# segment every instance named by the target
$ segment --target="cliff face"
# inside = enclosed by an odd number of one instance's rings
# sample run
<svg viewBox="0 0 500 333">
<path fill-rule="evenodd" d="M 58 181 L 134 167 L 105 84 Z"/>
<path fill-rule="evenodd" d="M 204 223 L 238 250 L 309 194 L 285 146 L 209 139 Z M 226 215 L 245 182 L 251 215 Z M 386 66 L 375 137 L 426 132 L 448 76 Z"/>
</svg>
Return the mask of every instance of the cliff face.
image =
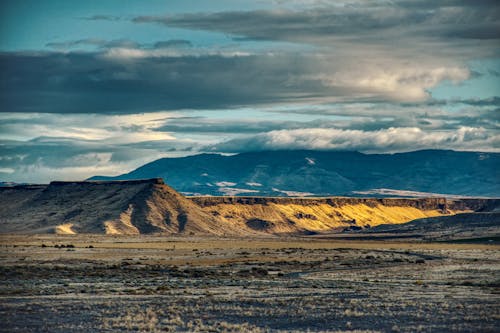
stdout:
<svg viewBox="0 0 500 333">
<path fill-rule="evenodd" d="M 299 232 L 308 233 L 333 231 L 347 228 L 370 227 L 382 224 L 398 224 L 407 222 L 415 219 L 488 209 L 488 207 L 499 206 L 499 200 L 487 199 L 449 200 L 442 198 L 407 199 L 399 198 L 356 198 L 340 197 L 311 199 L 301 198 L 267 198 L 245 197 L 194 197 L 189 198 L 207 212 L 218 217 L 225 223 L 236 225 L 243 230 L 248 228 L 262 232 L 277 233 L 294 233 Z"/>
<path fill-rule="evenodd" d="M 340 207 L 348 205 L 353 205 L 362 204 L 371 207 L 375 207 L 380 205 L 389 206 L 394 206 L 411 207 L 421 209 L 445 209 L 448 201 L 444 198 L 429 198 L 417 199 L 395 198 L 360 198 L 342 197 L 320 198 L 292 198 L 270 197 L 210 197 L 191 197 L 190 199 L 202 207 L 207 207 L 222 204 L 226 204 L 230 205 L 237 204 L 247 205 L 266 204 L 294 205 L 309 206 L 314 206 L 324 204 L 334 207 Z M 476 198 L 470 202 L 476 202 Z"/>
<path fill-rule="evenodd" d="M 147 180 L 66 182 L 53 182 L 48 185 L 20 186 L 0 188 L 0 232 L 43 233 L 67 233 L 144 234 L 154 233 L 177 234 L 247 235 L 330 232 L 347 228 L 369 227 L 384 224 L 404 223 L 416 219 L 464 212 L 493 210 L 500 205 L 499 200 L 483 199 L 447 200 L 443 198 L 412 199 L 364 198 L 333 197 L 312 199 L 298 198 L 236 197 L 198 197 L 186 198 L 168 186 L 160 178 Z"/>
</svg>

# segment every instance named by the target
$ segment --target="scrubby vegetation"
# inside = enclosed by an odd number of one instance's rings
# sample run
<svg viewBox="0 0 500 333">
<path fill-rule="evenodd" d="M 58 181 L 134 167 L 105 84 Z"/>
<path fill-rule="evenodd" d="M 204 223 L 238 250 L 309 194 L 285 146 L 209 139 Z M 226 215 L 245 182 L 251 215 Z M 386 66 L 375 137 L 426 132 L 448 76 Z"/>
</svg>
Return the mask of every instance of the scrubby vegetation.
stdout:
<svg viewBox="0 0 500 333">
<path fill-rule="evenodd" d="M 20 236 L 3 240 L 0 265 L 1 293 L 0 316 L 4 319 L 0 331 L 11 332 L 118 332 L 302 332 L 408 332 L 495 331 L 500 324 L 499 293 L 500 256 L 498 247 L 485 245 L 318 241 L 312 242 L 299 239 L 277 240 L 266 239 L 245 240 L 197 239 L 127 238 L 71 236 L 70 252 L 54 246 L 69 243 L 70 236 L 44 236 L 40 238 Z"/>
</svg>

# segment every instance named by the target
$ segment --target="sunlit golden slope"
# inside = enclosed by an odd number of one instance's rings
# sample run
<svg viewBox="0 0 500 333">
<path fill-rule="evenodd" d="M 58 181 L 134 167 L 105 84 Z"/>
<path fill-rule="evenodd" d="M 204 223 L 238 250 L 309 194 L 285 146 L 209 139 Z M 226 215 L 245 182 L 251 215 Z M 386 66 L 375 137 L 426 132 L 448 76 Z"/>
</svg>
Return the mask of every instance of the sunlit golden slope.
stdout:
<svg viewBox="0 0 500 333">
<path fill-rule="evenodd" d="M 447 215 L 470 210 L 466 209 L 451 210 L 443 203 L 439 201 L 445 199 L 421 199 L 417 201 L 405 199 L 387 199 L 381 200 L 332 198 L 327 200 L 323 199 L 269 199 L 267 203 L 265 198 L 247 201 L 238 199 L 230 200 L 223 198 L 191 198 L 207 212 L 214 216 L 218 217 L 226 224 L 236 225 L 242 230 L 254 230 L 269 233 L 286 233 L 306 231 L 313 232 L 323 232 L 337 230 L 352 226 L 368 227 L 384 224 L 396 224 L 403 223 L 420 218 Z"/>
</svg>

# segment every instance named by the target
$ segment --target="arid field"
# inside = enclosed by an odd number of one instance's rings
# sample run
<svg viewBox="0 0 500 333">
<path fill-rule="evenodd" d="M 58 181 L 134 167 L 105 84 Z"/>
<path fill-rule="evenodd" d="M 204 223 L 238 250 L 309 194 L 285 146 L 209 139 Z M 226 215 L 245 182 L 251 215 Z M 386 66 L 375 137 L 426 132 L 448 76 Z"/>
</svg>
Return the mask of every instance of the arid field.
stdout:
<svg viewBox="0 0 500 333">
<path fill-rule="evenodd" d="M 2 235 L 0 255 L 0 312 L 2 332 L 163 332 L 170 331 L 193 332 L 286 332 L 293 331 L 330 332 L 497 332 L 500 325 L 500 245 L 439 243 L 301 238 L 182 238 L 153 236 L 27 235 Z"/>
</svg>

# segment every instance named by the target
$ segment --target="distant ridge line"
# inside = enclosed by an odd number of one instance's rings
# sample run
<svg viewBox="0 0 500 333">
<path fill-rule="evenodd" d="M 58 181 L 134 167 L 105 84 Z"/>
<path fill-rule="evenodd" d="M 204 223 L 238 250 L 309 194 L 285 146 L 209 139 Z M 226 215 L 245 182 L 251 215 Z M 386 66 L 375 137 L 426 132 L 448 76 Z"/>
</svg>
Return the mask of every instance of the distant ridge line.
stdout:
<svg viewBox="0 0 500 333">
<path fill-rule="evenodd" d="M 165 183 L 162 178 L 148 178 L 144 179 L 120 180 L 95 180 L 73 181 L 54 181 L 50 182 L 49 186 L 60 186 L 72 184 L 78 185 L 79 184 L 100 184 L 104 185 L 109 184 L 121 184 L 125 185 L 130 184 L 130 185 L 143 184 L 153 184 L 164 185 Z"/>
</svg>

